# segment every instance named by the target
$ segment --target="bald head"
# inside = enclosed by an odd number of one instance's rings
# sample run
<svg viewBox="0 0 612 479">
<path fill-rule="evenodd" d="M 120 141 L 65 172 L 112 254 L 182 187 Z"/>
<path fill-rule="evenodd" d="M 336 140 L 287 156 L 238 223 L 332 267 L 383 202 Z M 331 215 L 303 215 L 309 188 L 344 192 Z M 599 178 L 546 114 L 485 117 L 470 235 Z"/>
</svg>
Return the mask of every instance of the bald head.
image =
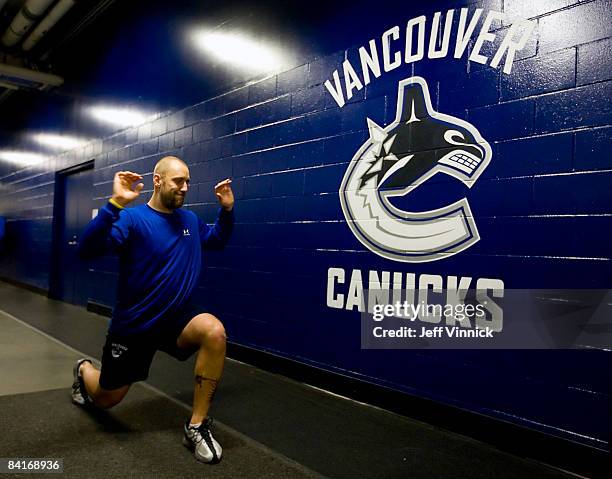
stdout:
<svg viewBox="0 0 612 479">
<path fill-rule="evenodd" d="M 187 164 L 177 157 L 171 156 L 166 156 L 159 160 L 156 164 L 154 170 L 154 175 L 157 174 L 161 176 L 161 177 L 165 177 L 168 171 L 176 169 L 187 168 Z"/>
</svg>

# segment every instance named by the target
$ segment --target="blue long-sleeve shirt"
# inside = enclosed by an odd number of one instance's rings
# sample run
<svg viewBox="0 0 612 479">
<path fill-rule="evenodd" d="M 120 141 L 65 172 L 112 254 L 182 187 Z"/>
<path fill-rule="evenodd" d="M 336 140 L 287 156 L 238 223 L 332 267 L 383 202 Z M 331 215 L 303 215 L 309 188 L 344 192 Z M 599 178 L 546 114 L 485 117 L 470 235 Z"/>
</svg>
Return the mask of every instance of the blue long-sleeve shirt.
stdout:
<svg viewBox="0 0 612 479">
<path fill-rule="evenodd" d="M 197 285 L 201 267 L 201 248 L 220 249 L 225 246 L 233 230 L 234 214 L 221 209 L 216 222 L 212 227 L 201 221 L 192 211 L 181 209 L 168 213 L 159 212 L 146 205 L 121 210 L 108 202 L 87 226 L 79 242 L 78 251 L 81 258 L 87 259 L 113 252 L 119 255 L 119 275 L 117 303 L 114 309 L 110 327 L 112 333 L 126 335 L 148 330 L 162 318 L 172 318 L 172 313 L 188 302 Z"/>
</svg>

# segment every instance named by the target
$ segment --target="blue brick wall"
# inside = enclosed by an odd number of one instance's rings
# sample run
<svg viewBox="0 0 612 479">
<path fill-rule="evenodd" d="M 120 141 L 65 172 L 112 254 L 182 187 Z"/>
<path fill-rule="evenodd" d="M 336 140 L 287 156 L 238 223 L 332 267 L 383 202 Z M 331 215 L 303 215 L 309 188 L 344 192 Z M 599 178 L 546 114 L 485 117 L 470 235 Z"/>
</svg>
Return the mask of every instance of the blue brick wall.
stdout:
<svg viewBox="0 0 612 479">
<path fill-rule="evenodd" d="M 244 86 L 56 158 L 37 168 L 3 170 L 1 174 L 0 212 L 8 216 L 9 247 L 0 264 L 0 274 L 48 289 L 54 171 L 95 158 L 94 208 L 102 206 L 110 195 L 114 173 L 124 168 L 145 173 L 144 203 L 151 192 L 151 169 L 161 156 L 175 154 L 189 163 L 193 182 L 186 206 L 212 221 L 217 207 L 212 186 L 223 177 L 232 177 L 237 203 L 237 223 L 233 239 L 225 252 L 208 252 L 197 298 L 224 321 L 231 340 L 336 372 L 480 412 L 599 447 L 609 441 L 609 377 L 610 351 L 361 351 L 357 314 L 325 307 L 327 269 L 331 266 L 353 269 L 503 278 L 507 288 L 550 287 L 610 287 L 612 211 L 610 4 L 609 0 L 532 2 L 503 0 L 479 3 L 508 13 L 508 19 L 527 17 L 538 23 L 534 34 L 515 61 L 511 75 L 466 60 L 474 42 L 462 59 L 424 60 L 381 75 L 339 109 L 322 84 L 345 59 L 357 59 L 357 44 L 274 76 Z M 368 137 L 366 116 L 384 126 L 394 120 L 398 80 L 414 75 L 423 76 L 429 84 L 435 109 L 473 122 L 493 149 L 492 162 L 468 195 L 482 240 L 463 253 L 436 263 L 407 265 L 385 260 L 364 249 L 346 225 L 337 193 L 350 159 Z M 111 257 L 95 262 L 91 276 L 93 300 L 110 305 L 114 300 L 113 280 L 118 267 Z M 441 189 L 466 194 L 452 179 L 436 177 L 415 191 L 414 204 L 434 204 Z M 412 5 L 396 15 L 399 23 L 417 15 L 471 3 L 450 1 Z M 509 26 L 506 20 L 496 27 L 501 33 Z"/>
</svg>

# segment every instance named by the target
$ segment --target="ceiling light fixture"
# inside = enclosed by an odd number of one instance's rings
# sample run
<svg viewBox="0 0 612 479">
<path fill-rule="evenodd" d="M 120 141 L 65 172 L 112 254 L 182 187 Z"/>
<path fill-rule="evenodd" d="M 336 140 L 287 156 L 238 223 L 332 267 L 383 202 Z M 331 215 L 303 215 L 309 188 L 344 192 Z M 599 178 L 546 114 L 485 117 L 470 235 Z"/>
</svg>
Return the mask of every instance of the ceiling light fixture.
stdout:
<svg viewBox="0 0 612 479">
<path fill-rule="evenodd" d="M 131 127 L 140 125 L 151 119 L 155 116 L 136 109 L 122 107 L 100 106 L 89 107 L 89 114 L 98 121 L 120 127 Z"/>
<path fill-rule="evenodd" d="M 193 42 L 199 50 L 231 65 L 254 72 L 270 72 L 280 70 L 286 62 L 283 53 L 272 46 L 241 33 L 237 33 L 214 31 L 196 30 L 191 33 Z"/>
<path fill-rule="evenodd" d="M 65 151 L 84 146 L 92 140 L 66 135 L 46 133 L 31 134 L 31 138 L 35 141 L 40 144 L 60 150 Z"/>
<path fill-rule="evenodd" d="M 23 151 L 18 151 L 0 150 L 0 160 L 17 166 L 24 167 L 31 166 L 42 162 L 48 159 L 50 157 L 38 153 Z"/>
</svg>

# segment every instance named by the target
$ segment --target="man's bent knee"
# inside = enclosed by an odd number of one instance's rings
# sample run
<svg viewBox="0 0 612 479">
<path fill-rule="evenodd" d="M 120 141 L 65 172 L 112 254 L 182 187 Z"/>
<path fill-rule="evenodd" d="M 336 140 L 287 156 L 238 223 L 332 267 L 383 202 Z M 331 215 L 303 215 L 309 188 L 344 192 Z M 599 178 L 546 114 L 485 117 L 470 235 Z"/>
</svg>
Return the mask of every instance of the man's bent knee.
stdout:
<svg viewBox="0 0 612 479">
<path fill-rule="evenodd" d="M 186 344 L 191 344 L 212 349 L 221 349 L 225 348 L 226 339 L 226 335 L 224 327 L 220 320 L 213 315 L 208 313 L 203 313 L 194 317 L 186 327 L 181 335 L 178 339 L 179 346 L 183 346 Z"/>
<path fill-rule="evenodd" d="M 95 398 L 94 402 L 96 406 L 105 409 L 111 408 L 120 403 L 127 393 L 130 386 L 125 386 L 115 390 L 108 390 L 100 389 L 98 393 Z"/>
<path fill-rule="evenodd" d="M 212 349 L 221 349 L 225 347 L 226 341 L 226 335 L 225 330 L 222 324 L 219 320 L 215 318 L 216 322 L 207 332 L 205 336 L 203 346 L 208 347 Z"/>
</svg>

